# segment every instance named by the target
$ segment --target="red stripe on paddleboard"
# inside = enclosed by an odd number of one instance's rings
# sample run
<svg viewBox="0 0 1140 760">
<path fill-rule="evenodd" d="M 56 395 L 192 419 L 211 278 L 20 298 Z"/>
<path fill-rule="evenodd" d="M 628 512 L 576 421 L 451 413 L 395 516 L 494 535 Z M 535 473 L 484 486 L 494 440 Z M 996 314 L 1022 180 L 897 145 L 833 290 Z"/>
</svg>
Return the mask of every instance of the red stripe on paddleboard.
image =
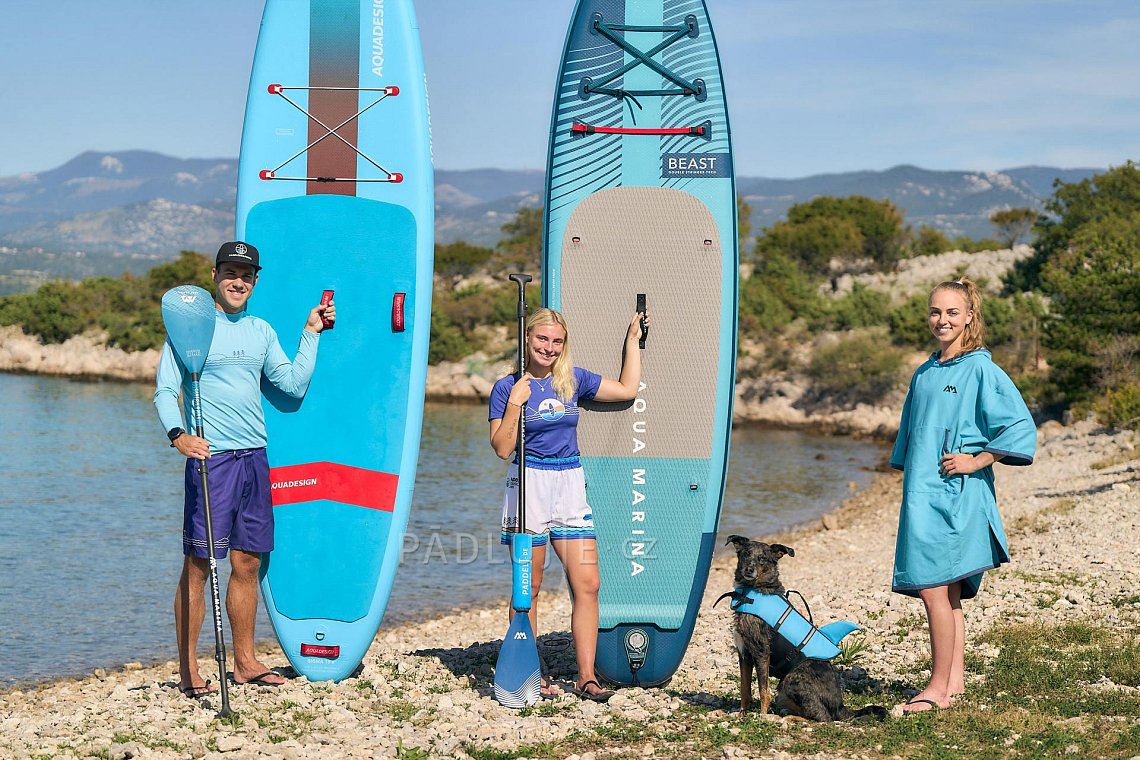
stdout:
<svg viewBox="0 0 1140 760">
<path fill-rule="evenodd" d="M 270 473 L 272 500 L 273 506 L 320 500 L 327 500 L 366 508 L 392 512 L 398 481 L 397 475 L 328 462 L 315 462 L 303 464 L 271 468 Z"/>
</svg>

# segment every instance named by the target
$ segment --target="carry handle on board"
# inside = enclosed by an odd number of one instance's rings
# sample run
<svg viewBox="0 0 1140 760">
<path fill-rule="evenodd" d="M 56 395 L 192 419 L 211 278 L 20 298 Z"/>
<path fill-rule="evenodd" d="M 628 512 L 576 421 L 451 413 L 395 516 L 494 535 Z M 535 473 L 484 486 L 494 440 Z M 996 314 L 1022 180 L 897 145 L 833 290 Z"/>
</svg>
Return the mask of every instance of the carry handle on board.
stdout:
<svg viewBox="0 0 1140 760">
<path fill-rule="evenodd" d="M 641 331 L 641 335 L 639 339 L 639 348 L 645 350 L 649 329 L 646 324 L 645 315 L 647 310 L 646 299 L 646 294 L 639 292 L 636 296 L 636 306 L 635 311 L 641 315 L 640 323 Z"/>
</svg>

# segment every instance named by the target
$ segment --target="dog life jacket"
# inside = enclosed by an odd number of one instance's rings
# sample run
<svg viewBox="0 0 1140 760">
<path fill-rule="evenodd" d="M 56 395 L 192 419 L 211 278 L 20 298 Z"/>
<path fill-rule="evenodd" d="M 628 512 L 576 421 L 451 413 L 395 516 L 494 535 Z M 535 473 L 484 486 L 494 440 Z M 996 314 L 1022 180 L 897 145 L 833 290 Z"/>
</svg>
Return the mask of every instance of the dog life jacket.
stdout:
<svg viewBox="0 0 1140 760">
<path fill-rule="evenodd" d="M 732 611 L 755 615 L 763 620 L 804 655 L 811 659 L 830 660 L 840 653 L 838 644 L 846 635 L 861 629 L 850 621 L 837 621 L 818 628 L 792 606 L 786 596 L 775 594 L 763 594 L 746 587 L 738 587 L 733 591 L 722 595 L 714 605 L 724 598 L 729 597 Z"/>
</svg>

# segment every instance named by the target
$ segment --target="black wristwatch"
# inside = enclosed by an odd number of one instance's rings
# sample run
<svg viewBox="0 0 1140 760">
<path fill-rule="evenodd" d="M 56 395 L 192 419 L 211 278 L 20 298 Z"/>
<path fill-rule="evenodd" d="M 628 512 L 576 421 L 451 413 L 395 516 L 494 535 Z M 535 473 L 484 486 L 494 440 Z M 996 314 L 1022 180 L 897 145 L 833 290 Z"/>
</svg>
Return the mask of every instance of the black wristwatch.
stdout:
<svg viewBox="0 0 1140 760">
<path fill-rule="evenodd" d="M 185 432 L 181 427 L 174 427 L 167 432 L 167 435 L 171 443 L 171 447 L 174 447 L 174 442 L 178 437 L 182 436 Z"/>
</svg>

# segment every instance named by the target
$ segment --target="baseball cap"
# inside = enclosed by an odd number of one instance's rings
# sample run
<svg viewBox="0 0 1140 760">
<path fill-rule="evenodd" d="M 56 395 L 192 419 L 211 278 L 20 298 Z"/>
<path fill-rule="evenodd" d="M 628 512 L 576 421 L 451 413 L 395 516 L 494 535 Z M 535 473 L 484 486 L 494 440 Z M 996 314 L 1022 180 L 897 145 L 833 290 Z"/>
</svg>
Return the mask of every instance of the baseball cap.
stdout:
<svg viewBox="0 0 1140 760">
<path fill-rule="evenodd" d="M 260 270 L 258 250 L 253 245 L 239 241 L 230 241 L 221 245 L 216 256 L 215 267 L 225 262 L 232 262 L 250 265 L 256 271 Z"/>
</svg>

